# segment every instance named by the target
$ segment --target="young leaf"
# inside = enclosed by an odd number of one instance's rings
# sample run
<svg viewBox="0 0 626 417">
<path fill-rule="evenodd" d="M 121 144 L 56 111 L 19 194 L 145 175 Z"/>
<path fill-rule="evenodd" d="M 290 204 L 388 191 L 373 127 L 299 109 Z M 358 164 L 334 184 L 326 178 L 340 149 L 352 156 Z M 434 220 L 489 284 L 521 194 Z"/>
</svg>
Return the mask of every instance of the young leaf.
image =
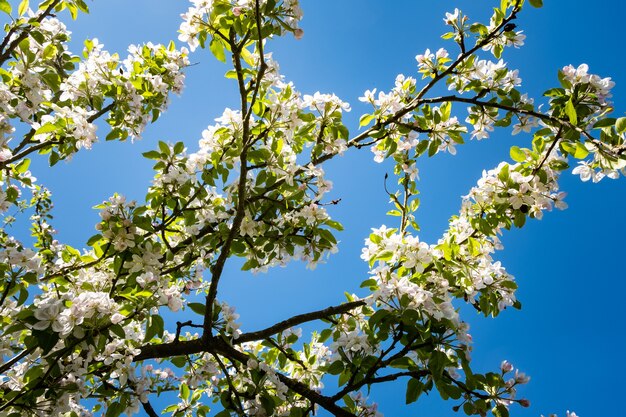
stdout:
<svg viewBox="0 0 626 417">
<path fill-rule="evenodd" d="M 577 124 L 577 113 L 574 105 L 571 99 L 567 101 L 565 108 L 565 112 L 569 119 L 570 123 L 575 124 Z"/>
<path fill-rule="evenodd" d="M 0 11 L 1 11 L 9 15 L 11 14 L 12 10 L 12 8 L 8 0 L 0 0 Z"/>
<path fill-rule="evenodd" d="M 209 47 L 212 54 L 220 61 L 225 63 L 226 61 L 224 47 L 221 41 L 220 41 L 215 38 L 211 40 Z"/>
<path fill-rule="evenodd" d="M 513 160 L 517 162 L 524 162 L 526 159 L 526 155 L 523 151 L 523 150 L 516 146 L 514 146 L 510 148 L 510 155 Z"/>
<path fill-rule="evenodd" d="M 29 7 L 29 0 L 22 0 L 19 5 L 18 8 L 18 12 L 19 16 L 23 16 L 25 14 Z"/>
</svg>

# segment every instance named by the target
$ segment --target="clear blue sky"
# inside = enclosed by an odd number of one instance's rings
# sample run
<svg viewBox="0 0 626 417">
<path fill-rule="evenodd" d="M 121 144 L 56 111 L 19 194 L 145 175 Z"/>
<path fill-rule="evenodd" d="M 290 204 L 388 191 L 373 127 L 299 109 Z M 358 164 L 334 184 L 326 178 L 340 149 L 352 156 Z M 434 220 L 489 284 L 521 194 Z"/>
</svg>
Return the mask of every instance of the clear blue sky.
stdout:
<svg viewBox="0 0 626 417">
<path fill-rule="evenodd" d="M 522 417 L 576 410 L 580 417 L 626 417 L 626 408 L 622 404 L 626 346 L 624 245 L 626 180 L 604 180 L 598 184 L 583 183 L 567 172 L 560 182 L 570 208 L 563 212 L 547 213 L 542 221 L 531 221 L 525 228 L 504 234 L 505 250 L 496 255 L 521 284 L 518 295 L 523 304 L 522 311 L 507 310 L 496 320 L 465 314 L 472 327 L 475 368 L 484 371 L 494 369 L 506 358 L 533 378 L 519 395 L 531 399 L 531 408 L 512 407 L 512 415 Z M 452 51 L 454 46 L 441 40 L 444 12 L 459 7 L 474 19 L 485 20 L 498 1 L 332 0 L 302 0 L 304 38 L 298 42 L 291 36 L 268 44 L 283 72 L 303 93 L 332 92 L 354 105 L 349 119 L 355 133 L 358 117 L 365 109 L 357 99 L 367 88 L 390 89 L 397 73 L 416 76 L 415 54 L 445 46 Z M 222 113 L 223 107 L 236 107 L 235 85 L 221 77 L 227 68 L 202 50 L 190 57 L 196 65 L 188 69 L 188 83 L 182 97 L 173 99 L 170 109 L 157 124 L 149 127 L 142 141 L 134 144 L 102 143 L 49 171 L 40 163 L 34 165 L 34 174 L 53 191 L 56 204 L 55 213 L 59 239 L 79 247 L 93 234 L 97 213 L 89 208 L 116 192 L 141 201 L 152 176 L 150 161 L 144 160 L 140 154 L 156 146 L 156 140 L 183 141 L 194 151 L 202 130 Z M 349 153 L 328 165 L 329 176 L 335 186 L 332 198 L 343 199 L 332 214 L 347 227 L 340 237 L 340 252 L 312 273 L 299 264 L 255 276 L 240 273 L 231 263 L 224 278 L 220 297 L 237 307 L 244 329 L 252 330 L 288 316 L 341 302 L 344 291 L 356 292 L 368 269 L 358 256 L 370 228 L 394 224 L 394 218 L 384 217 L 388 207 L 382 185 L 388 166 L 375 164 L 368 149 Z M 589 63 L 591 73 L 613 77 L 616 116 L 626 112 L 626 78 L 623 39 L 624 1 L 547 0 L 543 10 L 527 8 L 516 23 L 527 35 L 525 48 L 507 51 L 504 58 L 512 68 L 519 68 L 523 83 L 522 90 L 538 98 L 541 92 L 556 85 L 556 73 L 563 65 Z M 423 240 L 434 243 L 446 228 L 448 218 L 459 210 L 460 200 L 485 170 L 508 158 L 509 146 L 530 144 L 530 135 L 513 137 L 504 129 L 485 141 L 459 146 L 457 156 L 443 155 L 420 162 L 422 206 L 418 215 Z M 84 37 L 97 37 L 111 51 L 125 52 L 128 43 L 165 42 L 176 37 L 180 14 L 189 6 L 184 0 L 102 0 L 89 3 L 93 13 L 70 24 L 76 53 Z M 371 394 L 386 416 L 452 416 L 452 403 L 442 403 L 435 394 L 406 409 L 404 405 L 404 386 L 394 385 L 386 389 L 374 389 Z"/>
</svg>

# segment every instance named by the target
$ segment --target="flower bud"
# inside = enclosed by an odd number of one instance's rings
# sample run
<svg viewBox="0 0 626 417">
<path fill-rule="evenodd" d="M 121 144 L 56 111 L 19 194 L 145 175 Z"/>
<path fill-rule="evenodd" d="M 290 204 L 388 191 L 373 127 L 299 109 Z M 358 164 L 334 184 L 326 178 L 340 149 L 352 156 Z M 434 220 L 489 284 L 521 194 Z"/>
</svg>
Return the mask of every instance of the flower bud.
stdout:
<svg viewBox="0 0 626 417">
<path fill-rule="evenodd" d="M 513 365 L 507 361 L 505 360 L 501 362 L 500 368 L 503 373 L 507 373 L 512 371 L 513 369 Z"/>
<path fill-rule="evenodd" d="M 304 35 L 304 31 L 302 29 L 298 28 L 296 29 L 295 29 L 293 33 L 294 33 L 294 37 L 298 40 L 302 39 L 302 38 Z"/>
</svg>

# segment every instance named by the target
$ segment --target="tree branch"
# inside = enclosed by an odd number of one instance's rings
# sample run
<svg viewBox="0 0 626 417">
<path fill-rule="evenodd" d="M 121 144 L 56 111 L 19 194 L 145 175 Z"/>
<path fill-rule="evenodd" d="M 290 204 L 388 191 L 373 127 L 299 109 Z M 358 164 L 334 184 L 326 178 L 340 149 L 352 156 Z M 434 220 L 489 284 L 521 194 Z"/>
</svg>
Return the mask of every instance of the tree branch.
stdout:
<svg viewBox="0 0 626 417">
<path fill-rule="evenodd" d="M 134 362 L 151 359 L 168 358 L 177 356 L 188 355 L 206 352 L 210 349 L 210 344 L 205 343 L 202 339 L 193 339 L 195 340 L 173 342 L 161 344 L 150 344 L 140 347 L 140 354 L 133 358 Z"/>
<path fill-rule="evenodd" d="M 488 101 L 482 101 L 475 97 L 473 98 L 450 95 L 451 96 L 444 96 L 428 99 L 423 99 L 422 103 L 460 102 L 485 107 L 495 108 L 529 116 L 532 116 L 547 122 L 574 130 L 583 136 L 598 149 L 601 149 L 612 154 L 617 158 L 626 151 L 626 146 L 612 148 L 607 144 L 595 138 L 588 132 L 584 129 L 564 119 L 532 110 L 521 109 L 496 102 Z"/>
<path fill-rule="evenodd" d="M 160 417 L 153 407 L 149 401 L 144 402 L 141 403 L 144 410 L 149 417 Z"/>
<path fill-rule="evenodd" d="M 216 298 L 218 286 L 226 261 L 230 254 L 230 249 L 235 237 L 239 231 L 245 212 L 246 192 L 247 170 L 247 153 L 250 133 L 248 124 L 243 120 L 242 147 L 240 158 L 240 168 L 238 188 L 238 198 L 236 212 L 229 233 L 218 258 L 215 264 L 211 269 L 211 281 L 205 302 L 206 310 L 203 326 L 203 339 L 207 340 L 211 337 L 211 332 L 213 316 L 213 304 Z M 244 83 L 240 52 L 236 47 L 233 33 L 231 30 L 231 43 L 232 57 L 236 70 L 240 92 L 241 102 L 241 110 L 242 114 L 247 114 L 247 93 Z"/>
<path fill-rule="evenodd" d="M 36 347 L 32 347 L 22 351 L 22 352 L 1 366 L 0 367 L 0 374 L 4 374 L 7 371 L 14 365 L 18 362 L 36 349 Z"/>
<path fill-rule="evenodd" d="M 244 333 L 234 342 L 238 344 L 264 339 L 297 325 L 316 320 L 323 319 L 332 315 L 345 313 L 359 307 L 366 305 L 365 300 L 359 300 L 315 311 L 294 316 L 278 323 L 265 329 L 253 332 Z"/>
</svg>

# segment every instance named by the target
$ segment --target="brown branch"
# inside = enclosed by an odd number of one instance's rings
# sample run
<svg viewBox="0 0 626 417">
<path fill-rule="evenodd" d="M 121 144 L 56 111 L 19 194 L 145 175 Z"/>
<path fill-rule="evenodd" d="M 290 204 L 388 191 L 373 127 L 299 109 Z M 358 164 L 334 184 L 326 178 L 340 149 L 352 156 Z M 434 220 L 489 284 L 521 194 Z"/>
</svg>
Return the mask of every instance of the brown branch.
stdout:
<svg viewBox="0 0 626 417">
<path fill-rule="evenodd" d="M 554 138 L 554 139 L 553 143 L 552 143 L 539 164 L 534 168 L 532 172 L 533 176 L 538 172 L 545 163 L 554 149 L 561 138 L 560 137 L 563 127 L 561 126 L 558 131 Z"/>
<path fill-rule="evenodd" d="M 151 344 L 140 347 L 140 354 L 133 358 L 134 362 L 151 359 L 169 358 L 177 356 L 188 355 L 206 352 L 210 349 L 210 344 L 205 343 L 200 339 L 193 339 L 195 340 L 173 342 L 161 344 Z"/>
<path fill-rule="evenodd" d="M 451 96 L 444 96 L 428 99 L 423 99 L 421 103 L 460 102 L 485 107 L 490 107 L 534 117 L 553 124 L 571 129 L 582 135 L 597 148 L 613 154 L 613 156 L 618 157 L 626 150 L 624 147 L 619 147 L 613 148 L 597 139 L 584 129 L 572 123 L 568 120 L 563 119 L 550 115 L 531 110 L 520 109 L 515 107 L 506 105 L 493 101 L 482 101 L 477 98 L 462 97 L 450 95 Z"/>
<path fill-rule="evenodd" d="M 141 403 L 144 410 L 149 417 L 159 417 L 158 413 L 155 410 L 149 401 L 147 401 Z"/>
<path fill-rule="evenodd" d="M 444 371 L 443 374 L 449 381 L 464 391 L 467 395 L 474 396 L 481 399 L 486 400 L 497 398 L 497 396 L 492 396 L 481 393 L 470 389 L 466 384 L 461 381 L 455 379 L 446 371 Z"/>
<path fill-rule="evenodd" d="M 235 388 L 230 375 L 226 367 L 223 362 L 217 354 L 213 354 L 213 356 L 217 362 L 224 375 L 228 385 L 228 389 L 231 395 L 235 397 L 238 403 L 239 410 L 238 414 L 245 415 L 243 403 L 239 391 Z"/>
<path fill-rule="evenodd" d="M 7 371 L 14 365 L 18 362 L 36 349 L 36 347 L 32 347 L 22 351 L 22 352 L 1 366 L 0 367 L 0 374 L 4 374 Z"/>
<path fill-rule="evenodd" d="M 274 325 L 262 330 L 242 334 L 235 342 L 235 343 L 239 344 L 247 342 L 265 339 L 273 335 L 297 325 L 316 320 L 323 319 L 336 314 L 342 314 L 350 311 L 356 308 L 366 305 L 365 300 L 359 300 L 315 311 L 294 316 L 288 319 L 282 321 Z"/>
<path fill-rule="evenodd" d="M 247 169 L 247 158 L 248 144 L 250 135 L 248 123 L 243 122 L 242 144 L 242 150 L 240 156 L 240 174 L 238 186 L 238 199 L 235 216 L 232 223 L 231 228 L 217 260 L 215 264 L 211 269 L 211 281 L 205 302 L 206 310 L 203 326 L 204 326 L 203 339 L 208 340 L 211 335 L 212 322 L 213 318 L 213 304 L 217 296 L 218 284 L 225 265 L 226 261 L 230 255 L 230 249 L 235 237 L 238 233 L 245 214 Z M 247 114 L 247 93 L 244 83 L 240 52 L 236 47 L 235 36 L 231 29 L 231 41 L 232 57 L 236 70 L 240 92 L 242 114 Z"/>
<path fill-rule="evenodd" d="M 386 375 L 379 377 L 369 379 L 369 384 L 376 384 L 386 382 L 394 381 L 402 377 L 412 377 L 418 379 L 420 379 L 430 374 L 429 370 L 421 370 L 417 371 L 407 371 Z"/>
</svg>

